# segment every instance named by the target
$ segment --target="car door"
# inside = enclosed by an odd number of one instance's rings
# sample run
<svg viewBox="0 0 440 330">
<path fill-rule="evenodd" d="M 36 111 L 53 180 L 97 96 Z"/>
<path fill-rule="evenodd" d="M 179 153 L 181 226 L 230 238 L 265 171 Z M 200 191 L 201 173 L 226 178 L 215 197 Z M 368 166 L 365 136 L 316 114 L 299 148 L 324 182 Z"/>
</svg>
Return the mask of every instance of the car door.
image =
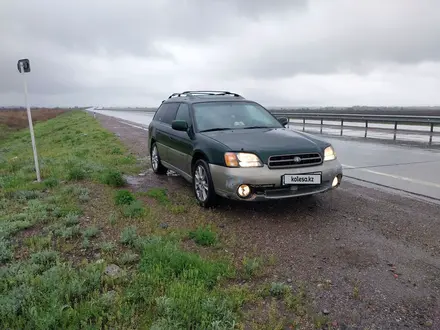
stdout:
<svg viewBox="0 0 440 330">
<path fill-rule="evenodd" d="M 173 130 L 171 127 L 172 120 L 174 119 L 179 105 L 178 103 L 163 103 L 158 110 L 156 115 L 154 119 L 157 123 L 155 129 L 156 142 L 161 160 L 165 163 L 171 163 L 172 154 L 170 154 L 170 150 L 171 144 L 170 135 Z"/>
<path fill-rule="evenodd" d="M 173 155 L 170 158 L 171 164 L 181 171 L 191 176 L 191 158 L 193 146 L 193 142 L 188 132 L 173 130 L 170 136 L 171 143 L 170 141 L 171 148 L 170 146 L 169 152 Z M 189 105 L 185 103 L 181 103 L 176 113 L 175 120 L 185 120 L 188 124 L 190 131 L 192 128 L 192 120 L 190 114 L 190 110 Z"/>
</svg>

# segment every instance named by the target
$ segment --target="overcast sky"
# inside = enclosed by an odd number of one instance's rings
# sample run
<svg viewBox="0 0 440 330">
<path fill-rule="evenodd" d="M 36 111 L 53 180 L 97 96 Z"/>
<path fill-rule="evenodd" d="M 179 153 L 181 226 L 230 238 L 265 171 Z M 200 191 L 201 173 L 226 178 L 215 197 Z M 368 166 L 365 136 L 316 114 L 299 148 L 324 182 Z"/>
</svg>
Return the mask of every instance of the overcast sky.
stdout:
<svg viewBox="0 0 440 330">
<path fill-rule="evenodd" d="M 218 89 L 238 92 L 267 106 L 440 105 L 440 0 L 184 0 L 26 0 L 0 0 L 0 105 L 23 105 L 22 81 L 16 67 L 18 58 L 30 58 L 32 73 L 27 74 L 31 104 L 36 106 L 79 105 L 116 106 L 156 106 L 171 93 L 191 89 Z"/>
</svg>

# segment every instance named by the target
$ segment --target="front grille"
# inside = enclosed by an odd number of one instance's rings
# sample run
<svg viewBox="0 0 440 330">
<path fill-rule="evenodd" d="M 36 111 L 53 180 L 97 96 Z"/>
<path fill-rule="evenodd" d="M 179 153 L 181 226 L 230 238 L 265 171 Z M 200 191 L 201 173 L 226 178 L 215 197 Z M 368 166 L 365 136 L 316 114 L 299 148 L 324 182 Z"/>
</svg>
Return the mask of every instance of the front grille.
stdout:
<svg viewBox="0 0 440 330">
<path fill-rule="evenodd" d="M 305 153 L 303 154 L 294 154 L 284 155 L 270 156 L 268 160 L 268 167 L 273 169 L 276 168 L 287 168 L 300 167 L 313 166 L 318 165 L 322 163 L 322 156 L 318 153 Z"/>
</svg>

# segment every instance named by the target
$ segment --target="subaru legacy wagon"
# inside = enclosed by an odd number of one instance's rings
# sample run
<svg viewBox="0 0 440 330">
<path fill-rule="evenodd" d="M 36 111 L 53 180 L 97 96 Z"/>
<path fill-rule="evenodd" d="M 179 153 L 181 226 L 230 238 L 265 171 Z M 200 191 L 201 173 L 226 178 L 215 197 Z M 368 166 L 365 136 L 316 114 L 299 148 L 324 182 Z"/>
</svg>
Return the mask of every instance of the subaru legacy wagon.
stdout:
<svg viewBox="0 0 440 330">
<path fill-rule="evenodd" d="M 195 197 L 201 206 L 208 207 L 215 203 L 217 196 L 244 201 L 255 201 L 290 198 L 326 192 L 339 186 L 342 178 L 342 167 L 331 144 L 312 135 L 286 128 L 288 121 L 285 117 L 277 118 L 259 103 L 247 99 L 236 93 L 224 91 L 188 91 L 180 93 L 174 93 L 164 100 L 156 112 L 149 126 L 148 139 L 152 168 L 155 174 L 166 174 L 168 169 L 176 172 L 191 183 Z"/>
</svg>

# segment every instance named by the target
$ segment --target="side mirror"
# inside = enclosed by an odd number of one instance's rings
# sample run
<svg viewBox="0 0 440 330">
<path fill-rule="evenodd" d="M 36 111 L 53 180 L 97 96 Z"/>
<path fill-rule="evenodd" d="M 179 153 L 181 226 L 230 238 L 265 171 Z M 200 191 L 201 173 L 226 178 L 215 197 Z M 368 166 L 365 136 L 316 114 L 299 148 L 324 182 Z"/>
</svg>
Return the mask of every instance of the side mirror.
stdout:
<svg viewBox="0 0 440 330">
<path fill-rule="evenodd" d="M 279 119 L 278 117 L 278 121 L 284 126 L 285 126 L 287 125 L 289 121 L 288 118 L 284 117 L 280 117 Z"/>
<path fill-rule="evenodd" d="M 184 120 L 174 120 L 173 122 L 172 120 L 172 125 L 171 125 L 174 130 L 183 131 L 187 131 L 188 129 L 188 123 Z"/>
</svg>

